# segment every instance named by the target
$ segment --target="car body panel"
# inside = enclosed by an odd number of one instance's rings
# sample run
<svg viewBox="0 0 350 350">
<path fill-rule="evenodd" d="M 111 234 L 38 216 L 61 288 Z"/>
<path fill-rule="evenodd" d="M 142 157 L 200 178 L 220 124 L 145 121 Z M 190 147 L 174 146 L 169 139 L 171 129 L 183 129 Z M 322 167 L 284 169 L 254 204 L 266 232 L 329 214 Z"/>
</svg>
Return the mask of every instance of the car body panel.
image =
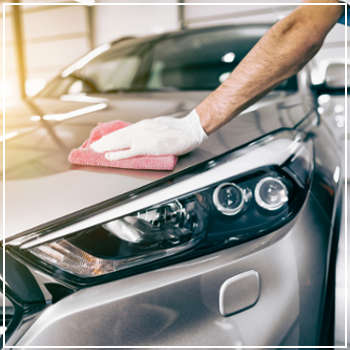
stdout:
<svg viewBox="0 0 350 350">
<path fill-rule="evenodd" d="M 126 346 L 147 345 L 151 346 L 188 345 L 218 346 L 265 345 L 275 344 L 292 346 L 317 344 L 322 330 L 323 311 L 327 277 L 329 244 L 332 236 L 332 217 L 327 211 L 334 204 L 339 192 L 339 181 L 334 180 L 332 168 L 338 166 L 338 158 L 334 156 L 335 145 L 324 145 L 323 141 L 331 137 L 322 126 L 314 136 L 316 147 L 316 167 L 310 195 L 296 219 L 279 230 L 258 239 L 193 260 L 135 275 L 112 282 L 83 289 L 47 308 L 33 323 L 19 340 L 14 342 L 19 346 L 72 345 L 119 345 Z M 257 303 L 251 307 L 228 317 L 221 316 L 219 312 L 219 288 L 227 279 L 250 270 L 258 271 L 262 287 Z M 31 270 L 38 281 L 45 284 L 37 271 Z"/>
<path fill-rule="evenodd" d="M 6 210 L 7 214 L 6 231 L 8 236 L 28 230 L 125 193 L 208 160 L 280 128 L 292 128 L 305 117 L 312 107 L 302 103 L 301 97 L 296 94 L 287 97 L 282 94 L 272 95 L 239 116 L 215 133 L 198 149 L 180 158 L 173 172 L 149 171 L 74 166 L 69 163 L 67 158 L 71 149 L 79 147 L 88 136 L 92 128 L 99 122 L 120 119 L 133 122 L 143 117 L 150 117 L 165 113 L 183 115 L 184 111 L 178 104 L 182 101 L 188 101 L 188 106 L 193 106 L 204 94 L 187 92 L 186 94 L 149 94 L 124 94 L 108 102 L 108 108 L 97 112 L 79 116 L 59 122 L 55 121 L 38 121 L 34 130 L 6 141 Z M 146 115 L 141 113 L 142 101 L 147 101 L 154 114 L 149 111 Z M 34 102 L 38 109 L 44 110 L 44 106 L 50 104 L 42 99 Z M 51 107 L 50 111 L 54 110 L 59 114 L 61 102 L 55 107 Z M 163 98 L 166 108 L 159 108 Z M 135 106 L 126 114 L 127 106 Z M 55 205 L 51 205 L 54 197 Z M 50 101 L 54 105 L 56 101 Z"/>
</svg>

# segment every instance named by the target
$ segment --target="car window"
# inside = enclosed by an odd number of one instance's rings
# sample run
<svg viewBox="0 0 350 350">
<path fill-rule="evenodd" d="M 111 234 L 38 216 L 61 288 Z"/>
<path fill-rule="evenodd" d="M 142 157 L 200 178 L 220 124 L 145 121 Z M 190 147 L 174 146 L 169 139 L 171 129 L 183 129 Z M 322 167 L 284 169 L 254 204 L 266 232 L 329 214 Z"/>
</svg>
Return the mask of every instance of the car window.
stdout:
<svg viewBox="0 0 350 350">
<path fill-rule="evenodd" d="M 172 34 L 146 40 L 131 40 L 112 46 L 112 48 L 93 59 L 84 66 L 65 77 L 61 77 L 43 91 L 43 95 L 58 96 L 65 94 L 94 93 L 110 93 L 120 91 L 137 91 L 200 90 L 213 90 L 228 77 L 230 73 L 239 63 L 265 32 L 268 26 L 253 26 L 214 28 Z M 296 77 L 292 77 L 281 84 L 277 89 L 290 90 L 297 90 Z"/>
<path fill-rule="evenodd" d="M 135 56 L 123 56 L 121 57 L 109 57 L 108 59 L 100 60 L 89 65 L 88 65 L 79 72 L 79 75 L 94 84 L 94 88 L 98 91 L 107 91 L 131 88 L 131 85 L 141 63 L 141 57 Z"/>
<path fill-rule="evenodd" d="M 132 89 L 132 84 L 136 75 L 142 64 L 144 48 L 148 46 L 143 44 L 133 45 L 126 45 L 124 44 L 114 47 L 93 59 L 81 68 L 74 71 L 69 75 L 65 77 L 61 76 L 50 82 L 40 94 L 40 96 L 57 97 L 68 94 L 68 95 L 86 93 L 101 93 Z"/>
<path fill-rule="evenodd" d="M 253 28 L 239 30 L 235 29 L 229 29 L 212 31 L 205 34 L 201 32 L 168 39 L 160 42 L 154 48 L 152 64 L 150 71 L 150 78 L 147 83 L 147 87 L 154 88 L 176 88 L 182 90 L 195 89 L 193 90 L 214 89 L 219 85 L 238 64 L 260 38 L 263 32 Z"/>
</svg>

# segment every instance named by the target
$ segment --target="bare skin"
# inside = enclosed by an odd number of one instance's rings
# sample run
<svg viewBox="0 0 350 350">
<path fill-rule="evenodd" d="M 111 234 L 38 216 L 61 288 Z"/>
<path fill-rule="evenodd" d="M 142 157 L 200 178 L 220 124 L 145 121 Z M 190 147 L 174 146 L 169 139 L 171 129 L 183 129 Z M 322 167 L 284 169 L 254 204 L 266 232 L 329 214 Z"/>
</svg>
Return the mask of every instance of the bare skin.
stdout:
<svg viewBox="0 0 350 350">
<path fill-rule="evenodd" d="M 302 5 L 285 18 L 274 25 L 261 39 L 223 83 L 196 107 L 202 126 L 207 134 L 210 134 L 232 119 L 284 80 L 295 74 L 315 55 L 322 45 L 326 36 L 342 15 L 344 7 L 335 5 Z M 312 0 L 305 3 L 338 3 L 338 0 Z"/>
</svg>

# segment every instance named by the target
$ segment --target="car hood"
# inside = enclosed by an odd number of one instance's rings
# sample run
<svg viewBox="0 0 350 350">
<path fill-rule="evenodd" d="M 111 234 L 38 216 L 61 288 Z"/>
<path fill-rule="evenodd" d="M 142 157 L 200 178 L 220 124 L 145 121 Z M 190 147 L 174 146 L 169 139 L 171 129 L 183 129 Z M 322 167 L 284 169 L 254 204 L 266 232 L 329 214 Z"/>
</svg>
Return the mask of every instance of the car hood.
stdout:
<svg viewBox="0 0 350 350">
<path fill-rule="evenodd" d="M 6 197 L 5 201 L 6 219 L 6 235 L 10 236 L 25 231 L 45 227 L 51 221 L 63 220 L 67 216 L 107 200 L 140 188 L 153 182 L 210 159 L 280 128 L 293 127 L 310 111 L 312 105 L 304 103 L 298 94 L 288 95 L 281 93 L 273 93 L 246 111 L 209 137 L 200 148 L 180 158 L 173 172 L 157 171 L 148 171 L 72 166 L 67 160 L 70 150 L 80 146 L 88 136 L 91 130 L 97 123 L 118 119 L 132 122 L 161 115 L 183 116 L 208 94 L 208 92 L 164 92 L 162 93 L 118 93 L 112 99 L 109 95 L 93 98 L 81 96 L 63 99 L 48 99 L 38 98 L 26 105 L 25 110 L 18 108 L 15 115 L 10 109 L 6 115 L 7 126 L 6 157 Z"/>
</svg>

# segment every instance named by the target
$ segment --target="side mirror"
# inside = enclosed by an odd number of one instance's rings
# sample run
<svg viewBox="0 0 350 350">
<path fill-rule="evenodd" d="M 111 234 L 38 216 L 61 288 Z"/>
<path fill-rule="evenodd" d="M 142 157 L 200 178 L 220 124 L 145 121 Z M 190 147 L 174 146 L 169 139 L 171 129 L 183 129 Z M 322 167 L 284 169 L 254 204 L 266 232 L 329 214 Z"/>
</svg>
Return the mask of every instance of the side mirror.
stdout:
<svg viewBox="0 0 350 350">
<path fill-rule="evenodd" d="M 349 72 L 350 62 L 345 65 L 345 61 L 327 61 L 321 63 L 320 67 L 317 71 L 317 83 L 312 85 L 312 88 L 318 95 L 323 94 L 328 94 L 332 95 L 345 94 L 345 86 L 350 87 L 350 70 Z M 349 71 L 348 72 L 347 81 L 345 81 L 345 70 Z"/>
</svg>

